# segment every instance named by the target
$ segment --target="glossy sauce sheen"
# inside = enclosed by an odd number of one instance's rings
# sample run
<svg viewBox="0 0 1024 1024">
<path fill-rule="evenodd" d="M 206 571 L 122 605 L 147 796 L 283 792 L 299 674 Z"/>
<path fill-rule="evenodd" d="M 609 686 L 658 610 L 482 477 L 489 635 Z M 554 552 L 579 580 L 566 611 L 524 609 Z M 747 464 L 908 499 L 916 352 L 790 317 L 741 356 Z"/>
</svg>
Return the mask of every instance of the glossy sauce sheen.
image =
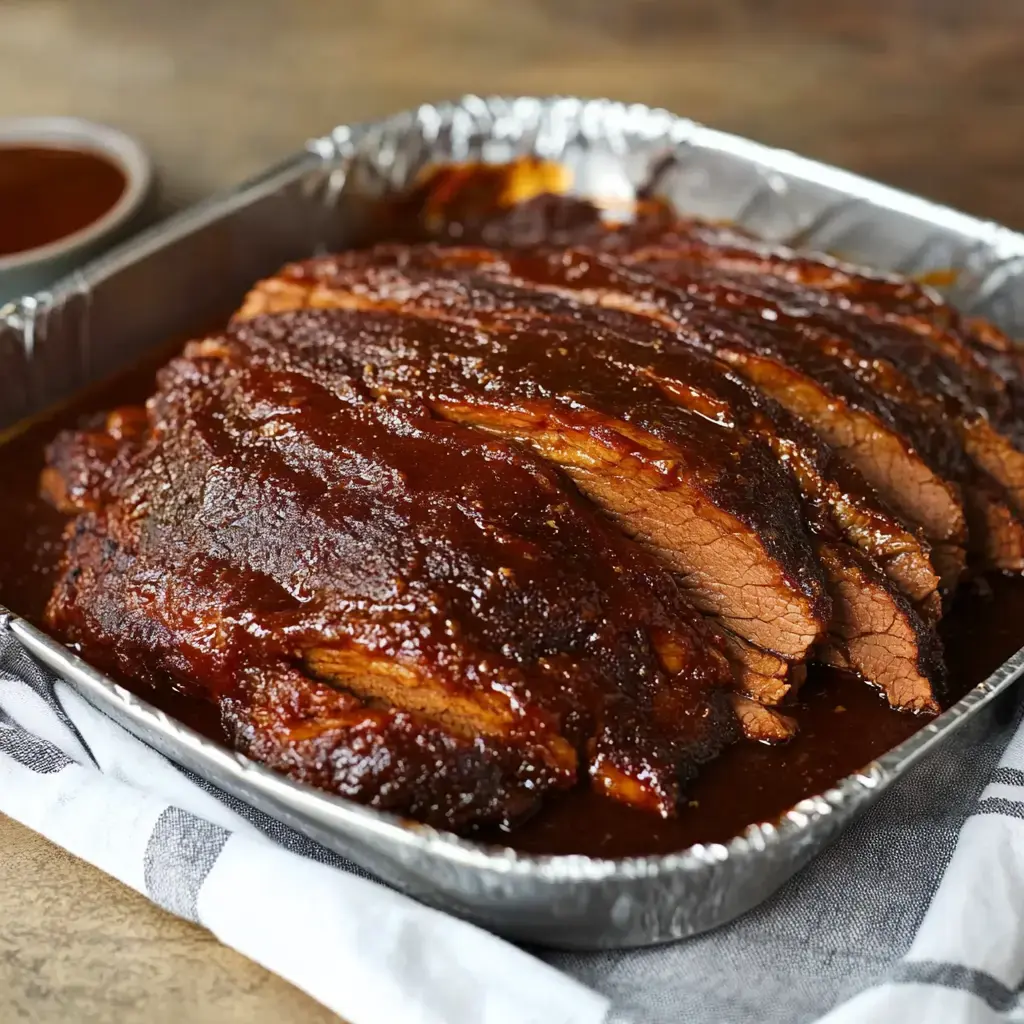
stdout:
<svg viewBox="0 0 1024 1024">
<path fill-rule="evenodd" d="M 872 688 L 837 671 L 814 668 L 795 712 L 802 730 L 796 741 L 781 749 L 739 743 L 706 768 L 688 791 L 689 807 L 677 820 L 668 821 L 624 807 L 582 788 L 550 800 L 541 812 L 509 834 L 498 828 L 479 829 L 476 838 L 539 853 L 579 853 L 616 857 L 679 850 L 695 842 L 723 842 L 752 822 L 774 818 L 800 799 L 819 792 L 909 736 L 930 719 L 891 712 Z M 55 567 L 62 548 L 60 534 L 66 519 L 36 496 L 45 445 L 59 428 L 74 424 L 83 414 L 142 399 L 153 391 L 153 372 L 168 358 L 164 349 L 145 366 L 93 391 L 59 414 L 41 421 L 0 448 L 0 478 L 6 482 L 0 497 L 0 520 L 6 525 L 0 549 L 0 603 L 38 622 L 52 587 Z M 964 588 L 943 625 L 952 680 L 950 700 L 955 700 L 1013 654 L 1024 641 L 1024 580 L 996 577 L 979 586 Z M 223 739 L 214 707 L 165 690 L 153 691 L 136 686 L 143 697 L 208 735 Z"/>
<path fill-rule="evenodd" d="M 47 245 L 82 230 L 99 219 L 117 204 L 126 187 L 126 177 L 117 166 L 99 154 L 71 149 L 1 146 L 0 151 L 0 256 L 12 255 Z"/>
</svg>

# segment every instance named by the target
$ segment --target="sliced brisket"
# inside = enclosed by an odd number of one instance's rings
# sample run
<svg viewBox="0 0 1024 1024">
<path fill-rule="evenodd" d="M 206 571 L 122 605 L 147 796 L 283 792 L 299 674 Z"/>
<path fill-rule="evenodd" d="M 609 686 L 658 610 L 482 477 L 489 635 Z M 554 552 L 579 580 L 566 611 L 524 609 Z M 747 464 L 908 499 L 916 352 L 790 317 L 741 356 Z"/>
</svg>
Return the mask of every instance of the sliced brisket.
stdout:
<svg viewBox="0 0 1024 1024">
<path fill-rule="evenodd" d="M 347 258 L 343 267 L 329 260 L 294 268 L 286 278 L 266 283 L 249 297 L 244 312 L 298 305 L 373 308 L 467 324 L 481 330 L 545 331 L 558 324 L 564 332 L 552 344 L 584 349 L 612 369 L 619 380 L 653 381 L 671 401 L 708 420 L 737 427 L 748 437 L 759 437 L 782 465 L 794 473 L 802 492 L 805 517 L 818 537 L 835 537 L 870 556 L 859 563 L 859 572 L 870 584 L 876 599 L 871 603 L 848 601 L 848 571 L 840 558 L 832 557 L 824 573 L 831 597 L 844 600 L 843 625 L 828 640 L 842 647 L 841 657 L 822 650 L 827 661 L 842 661 L 882 687 L 895 702 L 908 691 L 900 682 L 908 678 L 942 687 L 943 669 L 933 625 L 938 613 L 937 579 L 929 561 L 926 545 L 877 499 L 857 473 L 839 460 L 807 428 L 731 374 L 724 365 L 676 341 L 671 331 L 647 318 L 581 304 L 568 297 L 517 287 L 510 275 L 501 273 L 484 253 L 477 262 L 488 276 L 475 276 L 468 270 L 470 254 L 455 250 L 401 250 L 401 266 L 380 267 L 377 253 Z M 777 703 L 792 689 L 784 661 L 733 640 L 728 646 L 746 692 L 765 703 Z M 891 663 L 883 663 L 873 652 L 887 642 L 896 621 L 910 642 Z M 599 493 L 601 483 L 585 468 L 574 475 L 591 497 Z M 890 609 L 884 619 L 878 615 L 877 603 L 888 593 Z M 885 634 L 873 648 L 867 640 L 877 628 Z M 847 638 L 856 627 L 859 641 L 850 645 Z M 833 581 L 829 566 L 843 565 Z"/>
<path fill-rule="evenodd" d="M 237 335 L 200 342 L 162 372 L 146 434 L 88 490 L 48 489 L 81 511 L 70 526 L 62 576 L 49 605 L 48 622 L 96 664 L 159 685 L 165 680 L 215 701 L 240 748 L 297 777 L 380 806 L 450 826 L 521 814 L 545 794 L 587 774 L 610 796 L 661 814 L 674 813 L 680 782 L 732 737 L 728 663 L 700 616 L 683 602 L 670 576 L 597 518 L 553 471 L 519 447 L 431 417 L 420 402 L 373 401 L 307 336 L 294 349 L 288 332 L 248 329 L 244 340 Z M 81 438 L 80 451 L 103 444 Z"/>
</svg>

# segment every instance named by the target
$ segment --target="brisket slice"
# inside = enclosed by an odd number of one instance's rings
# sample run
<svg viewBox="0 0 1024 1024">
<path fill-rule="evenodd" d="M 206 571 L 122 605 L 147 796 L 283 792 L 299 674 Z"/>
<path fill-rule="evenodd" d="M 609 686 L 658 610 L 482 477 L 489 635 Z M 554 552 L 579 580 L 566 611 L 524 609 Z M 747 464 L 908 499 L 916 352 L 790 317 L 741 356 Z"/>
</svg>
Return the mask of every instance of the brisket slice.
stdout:
<svg viewBox="0 0 1024 1024">
<path fill-rule="evenodd" d="M 719 624 L 716 632 L 723 644 L 727 656 L 732 664 L 738 691 L 765 705 L 777 705 L 794 695 L 806 679 L 807 671 L 805 663 L 797 663 L 758 647 L 742 639 Z"/>
<path fill-rule="evenodd" d="M 564 469 L 625 531 L 656 551 L 678 573 L 693 602 L 743 638 L 785 657 L 800 659 L 823 632 L 829 610 L 817 562 L 802 526 L 793 483 L 757 440 L 670 403 L 653 383 L 630 379 L 578 341 L 592 333 L 581 325 L 530 324 L 527 328 L 483 327 L 383 312 L 333 310 L 300 312 L 260 319 L 256 334 L 287 332 L 293 352 L 315 347 L 318 358 L 359 374 L 373 392 L 426 399 L 436 413 L 528 444 Z M 327 356 L 317 339 L 326 332 L 334 339 Z M 245 321 L 234 328 L 240 337 L 248 338 Z"/>
<path fill-rule="evenodd" d="M 828 661 L 851 665 L 886 691 L 895 704 L 908 695 L 907 679 L 916 680 L 921 693 L 907 699 L 907 707 L 932 707 L 931 683 L 941 684 L 943 671 L 932 622 L 936 615 L 937 581 L 921 541 L 880 504 L 856 473 L 834 458 L 812 433 L 750 387 L 733 378 L 725 366 L 685 346 L 674 345 L 672 333 L 654 322 L 615 311 L 583 306 L 564 297 L 528 290 L 491 278 L 474 277 L 466 268 L 465 254 L 430 249 L 402 251 L 402 267 L 377 267 L 377 253 L 346 257 L 344 267 L 330 261 L 314 261 L 273 282 L 265 282 L 247 299 L 243 316 L 264 309 L 309 305 L 386 309 L 467 324 L 478 330 L 544 331 L 557 324 L 563 332 L 552 344 L 585 348 L 624 381 L 637 378 L 654 382 L 672 401 L 709 420 L 733 423 L 747 435 L 760 437 L 782 465 L 792 468 L 801 487 L 805 514 L 817 536 L 835 536 L 840 525 L 853 544 L 888 565 L 894 583 L 865 559 L 859 564 L 862 577 L 872 580 L 875 602 L 849 603 L 846 569 L 833 580 L 825 567 L 831 594 L 844 598 L 843 628 L 830 632 L 830 644 L 839 643 L 841 655 L 822 654 Z M 729 654 L 740 669 L 743 688 L 763 703 L 777 703 L 790 689 L 785 662 L 730 637 Z M 889 661 L 880 660 L 866 641 L 877 628 L 884 632 L 883 645 L 895 629 L 894 621 L 911 642 Z M 575 472 L 586 493 L 597 494 L 601 483 L 586 469 Z M 876 603 L 892 590 L 890 615 L 880 619 Z M 318 280 L 319 288 L 300 290 L 302 281 Z M 447 411 L 446 415 L 478 417 L 477 412 Z M 846 566 L 842 557 L 834 554 L 829 564 Z M 901 598 L 899 583 L 909 590 L 910 602 Z M 856 643 L 848 643 L 852 628 L 858 628 Z M 828 549 L 845 547 L 841 539 Z"/>
<path fill-rule="evenodd" d="M 372 401 L 323 351 L 338 339 L 323 332 L 292 349 L 291 335 L 250 326 L 246 332 L 196 344 L 161 372 L 145 435 L 135 438 L 83 487 L 55 486 L 55 475 L 71 468 L 71 452 L 104 449 L 102 440 L 65 437 L 55 445 L 46 489 L 79 515 L 69 526 L 62 573 L 47 610 L 48 622 L 96 664 L 157 685 L 172 684 L 216 702 L 239 748 L 288 773 L 368 803 L 449 826 L 514 817 L 533 807 L 544 794 L 588 774 L 602 793 L 658 814 L 674 814 L 680 783 L 734 736 L 728 663 L 700 615 L 684 603 L 671 577 L 600 519 L 550 468 L 519 447 L 431 417 L 421 402 Z"/>
<path fill-rule="evenodd" d="M 785 743 L 797 734 L 797 723 L 795 719 L 774 709 L 742 695 L 737 694 L 732 697 L 732 705 L 745 736 L 763 743 L 772 745 Z"/>
<path fill-rule="evenodd" d="M 946 674 L 941 645 L 936 630 L 924 627 L 917 613 L 901 594 L 896 592 L 861 553 L 840 542 L 821 540 L 816 549 L 829 578 L 834 610 L 829 629 L 830 642 L 821 646 L 820 659 L 840 668 L 853 670 L 868 681 L 880 687 L 892 707 L 919 712 L 938 712 Z"/>
</svg>

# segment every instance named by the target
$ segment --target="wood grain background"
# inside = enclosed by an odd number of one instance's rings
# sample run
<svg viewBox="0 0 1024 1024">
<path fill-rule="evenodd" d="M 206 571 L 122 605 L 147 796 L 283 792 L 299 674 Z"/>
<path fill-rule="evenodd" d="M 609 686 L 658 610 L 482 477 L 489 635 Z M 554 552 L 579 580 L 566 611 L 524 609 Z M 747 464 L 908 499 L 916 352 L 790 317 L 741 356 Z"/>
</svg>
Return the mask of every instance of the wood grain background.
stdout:
<svg viewBox="0 0 1024 1024">
<path fill-rule="evenodd" d="M 0 114 L 73 114 L 110 122 L 140 136 L 156 158 L 164 210 L 175 208 L 252 174 L 340 121 L 373 117 L 407 106 L 469 92 L 574 93 L 653 103 L 771 144 L 786 146 L 1024 230 L 1024 3 L 1016 0 L 870 0 L 844 4 L 807 0 L 522 0 L 504 5 L 470 0 L 220 0 L 0 0 Z M 0 1021 L 317 1021 L 331 1018 L 299 992 L 20 827 L 0 817 Z"/>
</svg>

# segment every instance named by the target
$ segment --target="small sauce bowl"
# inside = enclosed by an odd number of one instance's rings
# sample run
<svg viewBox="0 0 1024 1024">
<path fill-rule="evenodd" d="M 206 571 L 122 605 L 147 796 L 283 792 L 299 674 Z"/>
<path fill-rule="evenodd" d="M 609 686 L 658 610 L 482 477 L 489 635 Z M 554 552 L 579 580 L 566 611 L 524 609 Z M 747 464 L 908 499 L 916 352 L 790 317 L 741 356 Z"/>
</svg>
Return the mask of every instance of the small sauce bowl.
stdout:
<svg viewBox="0 0 1024 1024">
<path fill-rule="evenodd" d="M 149 194 L 152 181 L 152 166 L 140 143 L 116 129 L 74 118 L 35 117 L 0 119 L 0 302 L 43 290 L 126 233 Z M 7 234 L 3 210 L 7 204 Z M 119 192 L 116 179 L 124 179 Z"/>
</svg>

